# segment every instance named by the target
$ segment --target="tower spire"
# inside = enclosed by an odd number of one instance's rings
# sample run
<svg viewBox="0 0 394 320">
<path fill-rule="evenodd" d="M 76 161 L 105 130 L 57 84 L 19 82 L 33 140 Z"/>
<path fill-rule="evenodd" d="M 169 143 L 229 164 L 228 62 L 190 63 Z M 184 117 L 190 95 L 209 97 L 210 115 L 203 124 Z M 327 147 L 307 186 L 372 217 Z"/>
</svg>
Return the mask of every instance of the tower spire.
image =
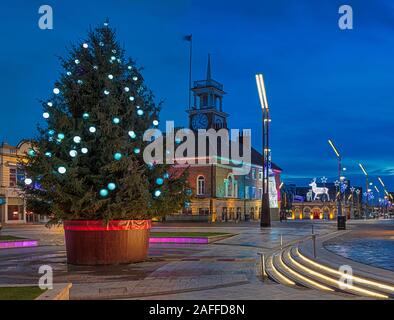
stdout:
<svg viewBox="0 0 394 320">
<path fill-rule="evenodd" d="M 206 80 L 210 80 L 212 79 L 211 76 L 211 61 L 210 54 L 208 54 L 208 58 L 207 71 L 207 75 Z"/>
</svg>

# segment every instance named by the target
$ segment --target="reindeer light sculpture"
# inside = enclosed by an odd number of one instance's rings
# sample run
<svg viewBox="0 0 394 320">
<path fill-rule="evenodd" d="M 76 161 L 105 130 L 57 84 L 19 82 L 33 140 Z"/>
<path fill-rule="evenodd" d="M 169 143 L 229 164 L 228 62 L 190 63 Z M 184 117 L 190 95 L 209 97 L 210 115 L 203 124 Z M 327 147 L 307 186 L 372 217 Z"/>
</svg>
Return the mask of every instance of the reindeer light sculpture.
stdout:
<svg viewBox="0 0 394 320">
<path fill-rule="evenodd" d="M 329 192 L 329 189 L 325 187 L 317 187 L 316 181 L 316 177 L 315 179 L 314 177 L 313 182 L 312 182 L 308 185 L 312 187 L 312 192 L 314 193 L 314 197 L 313 200 L 320 199 L 321 199 L 321 195 L 326 195 L 328 201 L 330 200 L 328 190 Z"/>
</svg>

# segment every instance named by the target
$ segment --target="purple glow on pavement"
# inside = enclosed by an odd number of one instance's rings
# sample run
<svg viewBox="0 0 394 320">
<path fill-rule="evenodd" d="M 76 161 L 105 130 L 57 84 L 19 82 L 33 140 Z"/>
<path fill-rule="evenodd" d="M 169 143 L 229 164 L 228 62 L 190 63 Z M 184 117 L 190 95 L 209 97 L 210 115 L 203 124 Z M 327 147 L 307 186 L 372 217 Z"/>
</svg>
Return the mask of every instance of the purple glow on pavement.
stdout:
<svg viewBox="0 0 394 320">
<path fill-rule="evenodd" d="M 187 244 L 207 244 L 208 242 L 208 238 L 206 237 L 207 238 L 199 237 L 201 238 L 195 237 L 152 237 L 149 239 L 149 243 L 168 243 Z"/>
<path fill-rule="evenodd" d="M 4 241 L 0 242 L 0 249 L 15 248 L 31 247 L 35 247 L 38 246 L 38 241 L 36 240 L 23 240 L 19 241 Z"/>
</svg>

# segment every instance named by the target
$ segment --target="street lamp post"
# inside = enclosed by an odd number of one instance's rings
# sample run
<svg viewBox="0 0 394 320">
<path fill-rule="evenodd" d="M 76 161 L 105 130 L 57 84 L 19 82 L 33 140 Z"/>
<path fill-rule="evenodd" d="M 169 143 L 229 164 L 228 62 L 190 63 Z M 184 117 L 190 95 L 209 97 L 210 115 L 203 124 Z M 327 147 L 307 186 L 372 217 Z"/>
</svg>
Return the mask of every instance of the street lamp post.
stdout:
<svg viewBox="0 0 394 320">
<path fill-rule="evenodd" d="M 338 212 L 337 217 L 337 229 L 340 230 L 346 229 L 346 221 L 344 217 L 343 219 L 342 212 L 341 194 L 342 195 L 340 184 L 339 186 L 339 195 L 337 198 L 337 208 Z M 333 142 L 329 138 L 328 142 L 332 148 L 337 157 L 338 163 L 338 181 L 341 181 L 341 156 L 338 150 L 335 146 Z"/>
<path fill-rule="evenodd" d="M 367 218 L 368 214 L 368 199 L 369 189 L 368 174 L 364 167 L 360 162 L 359 165 L 364 174 L 366 178 L 366 184 L 365 201 L 365 218 Z"/>
<path fill-rule="evenodd" d="M 269 124 L 270 120 L 269 115 L 269 108 L 267 100 L 266 93 L 263 76 L 262 74 L 256 74 L 256 82 L 261 106 L 262 110 L 262 143 L 263 155 L 262 188 L 262 200 L 260 220 L 260 227 L 270 227 L 271 225 L 270 209 L 269 198 L 269 174 L 270 160 L 269 137 Z"/>
</svg>

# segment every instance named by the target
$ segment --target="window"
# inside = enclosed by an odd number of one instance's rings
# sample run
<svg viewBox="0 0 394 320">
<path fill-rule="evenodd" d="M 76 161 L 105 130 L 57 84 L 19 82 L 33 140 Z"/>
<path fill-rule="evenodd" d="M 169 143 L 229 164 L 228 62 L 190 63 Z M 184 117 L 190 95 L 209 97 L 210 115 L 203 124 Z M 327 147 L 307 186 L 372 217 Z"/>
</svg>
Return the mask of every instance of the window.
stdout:
<svg viewBox="0 0 394 320">
<path fill-rule="evenodd" d="M 258 193 L 258 198 L 262 198 L 262 188 L 259 188 Z"/>
<path fill-rule="evenodd" d="M 203 215 L 205 216 L 209 215 L 209 209 L 207 208 L 199 208 L 199 215 Z"/>
<path fill-rule="evenodd" d="M 205 178 L 203 176 L 199 176 L 197 179 L 197 195 L 204 195 L 205 193 Z"/>
<path fill-rule="evenodd" d="M 252 179 L 256 179 L 256 169 L 254 168 L 253 167 L 251 172 L 252 176 Z"/>
<path fill-rule="evenodd" d="M 10 168 L 9 171 L 9 186 L 12 187 L 16 187 L 17 185 L 17 172 L 16 167 L 14 168 Z"/>
<path fill-rule="evenodd" d="M 12 166 L 9 170 L 9 186 L 12 187 L 17 187 L 18 183 L 19 181 L 19 183 L 23 182 L 24 178 L 25 178 L 24 171 L 16 166 Z"/>
<path fill-rule="evenodd" d="M 263 179 L 263 174 L 262 170 L 259 170 L 259 180 L 262 181 Z"/>
<path fill-rule="evenodd" d="M 249 199 L 249 186 L 245 186 L 245 199 Z"/>
<path fill-rule="evenodd" d="M 256 187 L 252 187 L 252 194 L 251 198 L 254 199 L 256 198 Z"/>
</svg>

